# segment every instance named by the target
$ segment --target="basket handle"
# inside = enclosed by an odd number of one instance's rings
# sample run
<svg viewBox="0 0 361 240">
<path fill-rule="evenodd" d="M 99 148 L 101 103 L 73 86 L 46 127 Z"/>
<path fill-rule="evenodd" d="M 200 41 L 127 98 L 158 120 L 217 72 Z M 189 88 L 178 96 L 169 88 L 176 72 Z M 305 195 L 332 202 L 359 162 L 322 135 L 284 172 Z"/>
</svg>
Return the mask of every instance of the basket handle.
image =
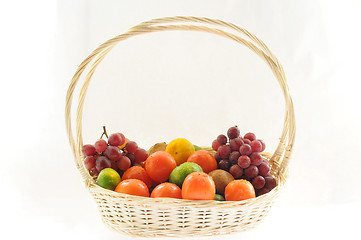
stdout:
<svg viewBox="0 0 361 240">
<path fill-rule="evenodd" d="M 294 142 L 295 136 L 295 118 L 293 105 L 283 68 L 276 57 L 260 39 L 245 29 L 229 23 L 219 20 L 200 17 L 176 16 L 155 19 L 141 23 L 131 28 L 126 32 L 107 41 L 94 50 L 78 67 L 72 79 L 67 92 L 65 112 L 66 128 L 70 145 L 72 149 L 77 167 L 81 174 L 84 181 L 88 184 L 95 183 L 82 163 L 81 152 L 81 148 L 83 144 L 82 133 L 82 116 L 85 97 L 91 78 L 97 67 L 111 49 L 116 46 L 119 42 L 134 36 L 140 35 L 146 33 L 166 31 L 174 30 L 207 32 L 219 35 L 235 41 L 249 48 L 261 58 L 270 68 L 281 87 L 285 101 L 285 114 L 284 125 L 279 144 L 271 158 L 272 168 L 277 169 L 276 173 L 284 175 L 286 173 Z M 83 84 L 80 90 L 76 115 L 76 141 L 75 143 L 71 121 L 71 110 L 74 90 L 81 76 L 86 68 L 91 63 L 92 63 L 84 79 Z M 183 22 L 189 22 L 197 25 L 181 24 L 172 25 L 168 23 L 180 23 Z M 231 29 L 234 33 L 225 31 L 219 28 Z M 220 28 L 209 27 L 198 24 L 203 24 L 215 26 Z"/>
</svg>

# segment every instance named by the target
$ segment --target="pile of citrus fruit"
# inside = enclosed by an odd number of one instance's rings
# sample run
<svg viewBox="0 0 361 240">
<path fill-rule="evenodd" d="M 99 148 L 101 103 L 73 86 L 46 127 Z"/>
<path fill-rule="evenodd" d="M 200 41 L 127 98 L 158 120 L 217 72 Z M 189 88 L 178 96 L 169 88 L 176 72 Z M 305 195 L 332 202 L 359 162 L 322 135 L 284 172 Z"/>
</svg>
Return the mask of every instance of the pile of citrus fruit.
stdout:
<svg viewBox="0 0 361 240">
<path fill-rule="evenodd" d="M 220 134 L 212 143 L 213 151 L 207 151 L 195 145 L 183 138 L 174 139 L 169 143 L 159 143 L 152 147 L 148 152 L 138 146 L 134 141 L 130 141 L 120 133 L 115 133 L 108 136 L 104 127 L 104 132 L 94 145 L 89 144 L 83 145 L 82 152 L 85 157 L 84 164 L 99 186 L 116 192 L 139 196 L 157 198 L 161 197 L 196 200 L 240 201 L 258 196 L 267 193 L 276 186 L 276 181 L 270 173 L 270 165 L 260 154 L 265 148 L 265 143 L 257 138 L 253 133 L 248 133 L 241 138 L 238 126 L 230 127 L 227 133 L 228 137 Z M 103 134 L 108 137 L 108 141 L 102 139 Z"/>
</svg>

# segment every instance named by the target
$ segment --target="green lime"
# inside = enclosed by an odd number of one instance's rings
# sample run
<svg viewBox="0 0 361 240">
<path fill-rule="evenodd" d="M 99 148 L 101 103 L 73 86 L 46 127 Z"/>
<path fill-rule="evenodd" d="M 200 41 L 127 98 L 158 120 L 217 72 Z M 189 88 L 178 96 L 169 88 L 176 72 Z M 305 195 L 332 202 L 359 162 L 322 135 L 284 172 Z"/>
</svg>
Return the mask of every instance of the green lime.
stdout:
<svg viewBox="0 0 361 240">
<path fill-rule="evenodd" d="M 204 149 L 196 145 L 194 145 L 195 151 L 203 150 Z"/>
<path fill-rule="evenodd" d="M 102 187 L 110 190 L 114 190 L 121 180 L 120 176 L 118 173 L 118 172 L 111 168 L 104 168 L 99 174 L 97 180 L 97 184 Z"/>
<path fill-rule="evenodd" d="M 170 175 L 169 180 L 169 182 L 173 183 L 179 186 L 181 188 L 184 180 L 190 173 L 195 172 L 203 172 L 202 168 L 197 164 L 192 162 L 186 162 L 184 163 L 183 163 L 174 169 L 173 170 Z"/>
<path fill-rule="evenodd" d="M 215 194 L 214 200 L 219 201 L 225 201 L 225 199 L 222 195 L 218 194 Z"/>
</svg>

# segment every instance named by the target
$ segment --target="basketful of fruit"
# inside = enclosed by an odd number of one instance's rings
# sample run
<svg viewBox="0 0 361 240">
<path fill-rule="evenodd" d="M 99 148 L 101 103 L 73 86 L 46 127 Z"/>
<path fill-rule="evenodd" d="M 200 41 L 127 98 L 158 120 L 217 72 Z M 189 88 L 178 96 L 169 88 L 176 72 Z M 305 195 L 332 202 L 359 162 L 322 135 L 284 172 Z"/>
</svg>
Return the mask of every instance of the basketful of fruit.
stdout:
<svg viewBox="0 0 361 240">
<path fill-rule="evenodd" d="M 82 147 L 82 152 L 84 156 L 84 165 L 100 187 L 121 193 L 152 198 L 163 197 L 196 200 L 238 201 L 256 197 L 268 192 L 276 186 L 276 181 L 270 173 L 270 164 L 262 155 L 266 144 L 252 133 L 246 133 L 242 139 L 238 126 L 228 128 L 227 136 L 221 134 L 212 143 L 212 149 L 206 147 L 205 149 L 194 145 L 184 138 L 173 139 L 169 144 L 163 145 L 165 149 L 159 148 L 150 154 L 142 148 L 138 147 L 137 143 L 128 139 L 121 133 L 112 133 L 107 140 L 101 139 L 96 140 L 94 144 L 87 144 Z M 104 127 L 103 135 L 108 136 Z"/>
<path fill-rule="evenodd" d="M 246 30 L 233 24 L 214 19 L 195 17 L 166 17 L 140 23 L 126 32 L 107 41 L 92 52 L 79 66 L 70 84 L 67 94 L 65 115 L 67 132 L 77 167 L 86 186 L 97 204 L 104 223 L 113 230 L 135 236 L 149 237 L 164 236 L 193 236 L 227 234 L 246 230 L 252 228 L 265 217 L 287 180 L 288 165 L 295 137 L 295 119 L 293 105 L 282 66 L 275 56 L 261 40 Z M 139 146 L 132 137 L 120 132 L 108 135 L 104 126 L 102 137 L 90 144 L 83 144 L 82 133 L 82 117 L 85 95 L 93 74 L 108 52 L 114 48 L 119 42 L 141 34 L 171 30 L 182 31 L 197 31 L 210 33 L 225 37 L 249 48 L 267 64 L 278 81 L 284 95 L 286 110 L 286 114 L 282 133 L 276 149 L 273 154 L 265 152 L 266 144 L 253 133 L 241 134 L 237 126 L 230 127 L 226 133 L 210 138 L 210 147 L 200 147 L 183 138 L 177 138 L 167 143 L 157 143 L 147 151 Z M 75 120 L 76 130 L 74 135 L 72 129 L 71 107 L 75 88 L 80 78 L 85 75 L 80 91 Z"/>
</svg>

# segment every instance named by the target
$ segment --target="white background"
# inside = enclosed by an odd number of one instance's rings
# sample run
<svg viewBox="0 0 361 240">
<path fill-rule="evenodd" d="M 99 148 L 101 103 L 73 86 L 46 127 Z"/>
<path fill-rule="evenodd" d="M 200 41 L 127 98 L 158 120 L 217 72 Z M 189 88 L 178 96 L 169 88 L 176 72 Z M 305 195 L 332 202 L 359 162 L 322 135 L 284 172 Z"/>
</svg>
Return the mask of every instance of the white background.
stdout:
<svg viewBox="0 0 361 240">
<path fill-rule="evenodd" d="M 361 142 L 360 83 L 361 1 L 355 1 L 107 1 L 2 1 L 0 10 L 1 42 L 1 89 L 0 98 L 1 110 L 0 221 L 1 235 L 11 239 L 36 238 L 41 239 L 131 239 L 106 228 L 102 223 L 94 201 L 83 185 L 74 163 L 65 132 L 64 114 L 66 89 L 79 63 L 95 48 L 108 39 L 122 33 L 139 22 L 159 17 L 180 15 L 209 17 L 231 22 L 247 29 L 263 40 L 276 55 L 284 67 L 295 106 L 297 125 L 296 143 L 290 168 L 290 177 L 286 188 L 265 220 L 255 229 L 229 236 L 229 239 L 284 239 L 358 237 L 357 218 L 361 213 Z M 110 53 L 96 71 L 88 91 L 83 120 L 84 142 L 91 143 L 101 135 L 101 126 L 106 125 L 109 132 L 120 131 L 143 147 L 148 148 L 154 143 L 183 136 L 198 145 L 209 145 L 218 134 L 225 133 L 228 127 L 237 124 L 243 133 L 251 131 L 266 141 L 268 151 L 273 151 L 281 134 L 284 114 L 284 101 L 278 84 L 265 64 L 246 48 L 226 39 L 211 34 L 188 32 L 167 32 L 139 36 L 121 43 Z M 203 239 L 224 239 L 221 237 L 209 237 Z"/>
</svg>

